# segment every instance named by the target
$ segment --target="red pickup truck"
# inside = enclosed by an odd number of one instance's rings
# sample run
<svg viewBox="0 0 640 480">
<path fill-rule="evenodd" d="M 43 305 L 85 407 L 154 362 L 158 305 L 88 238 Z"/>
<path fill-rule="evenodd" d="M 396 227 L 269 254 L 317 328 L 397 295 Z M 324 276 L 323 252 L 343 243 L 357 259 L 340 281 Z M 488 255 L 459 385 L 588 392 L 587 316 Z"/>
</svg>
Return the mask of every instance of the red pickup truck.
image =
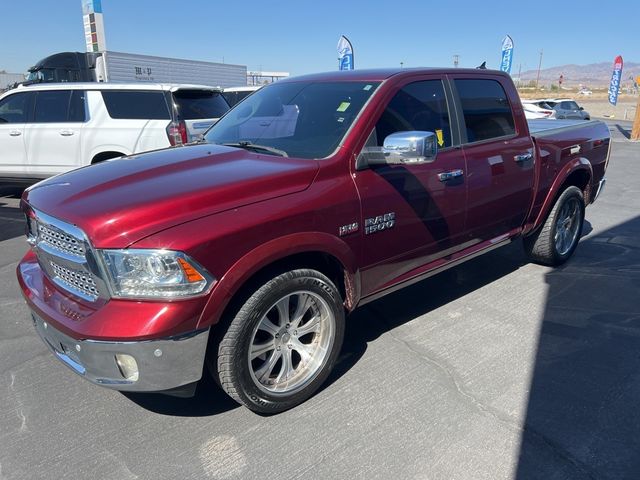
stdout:
<svg viewBox="0 0 640 480">
<path fill-rule="evenodd" d="M 497 71 L 454 69 L 337 71 L 289 79 L 264 87 L 231 110 L 196 144 L 152 152 L 79 169 L 44 181 L 26 190 L 22 199 L 30 248 L 16 270 L 37 331 L 50 349 L 67 366 L 93 383 L 120 390 L 192 393 L 205 368 L 232 398 L 258 412 L 279 412 L 299 404 L 314 393 L 330 373 L 342 345 L 346 312 L 523 236 L 526 253 L 536 262 L 557 266 L 569 258 L 579 242 L 586 205 L 594 202 L 603 186 L 610 148 L 609 129 L 601 122 L 542 121 L 529 125 L 511 78 Z"/>
</svg>

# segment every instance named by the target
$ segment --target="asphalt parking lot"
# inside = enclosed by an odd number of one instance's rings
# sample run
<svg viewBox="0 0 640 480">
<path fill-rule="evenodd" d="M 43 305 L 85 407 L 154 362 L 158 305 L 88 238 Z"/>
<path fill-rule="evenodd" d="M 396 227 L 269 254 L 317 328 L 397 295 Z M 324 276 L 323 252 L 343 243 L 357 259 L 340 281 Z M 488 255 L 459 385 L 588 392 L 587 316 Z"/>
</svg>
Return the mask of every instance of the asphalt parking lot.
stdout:
<svg viewBox="0 0 640 480">
<path fill-rule="evenodd" d="M 629 123 L 609 124 L 614 140 L 606 190 L 594 206 L 588 207 L 584 235 L 573 259 L 559 270 L 526 263 L 519 241 L 359 309 L 349 319 L 343 355 L 328 384 L 308 402 L 280 415 L 264 418 L 236 405 L 208 380 L 201 385 L 194 400 L 153 395 L 126 395 L 94 386 L 74 375 L 53 358 L 36 335 L 15 280 L 15 266 L 27 247 L 16 196 L 0 197 L 0 480 L 27 479 L 265 478 L 434 479 L 640 479 L 640 271 L 640 144 L 627 141 Z"/>
</svg>

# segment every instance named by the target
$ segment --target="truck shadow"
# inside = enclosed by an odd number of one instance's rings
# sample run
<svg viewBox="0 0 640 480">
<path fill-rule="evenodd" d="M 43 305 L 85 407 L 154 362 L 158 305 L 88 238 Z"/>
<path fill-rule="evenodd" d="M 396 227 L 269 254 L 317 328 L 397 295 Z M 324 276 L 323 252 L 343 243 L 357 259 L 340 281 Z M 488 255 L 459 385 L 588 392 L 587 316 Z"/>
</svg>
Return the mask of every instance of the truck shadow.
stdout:
<svg viewBox="0 0 640 480">
<path fill-rule="evenodd" d="M 155 393 L 140 393 L 122 392 L 123 396 L 145 409 L 162 415 L 188 417 L 200 417 L 216 415 L 229 411 L 240 406 L 220 389 L 215 383 L 210 375 L 205 371 L 198 385 L 194 397 L 184 398 Z"/>
<path fill-rule="evenodd" d="M 590 478 L 637 479 L 640 475 L 640 414 L 637 404 L 640 397 L 640 237 L 640 215 L 630 220 L 581 242 L 577 255 L 562 268 L 549 271 L 545 278 L 549 292 L 540 329 L 515 478 L 576 479 Z"/>
</svg>

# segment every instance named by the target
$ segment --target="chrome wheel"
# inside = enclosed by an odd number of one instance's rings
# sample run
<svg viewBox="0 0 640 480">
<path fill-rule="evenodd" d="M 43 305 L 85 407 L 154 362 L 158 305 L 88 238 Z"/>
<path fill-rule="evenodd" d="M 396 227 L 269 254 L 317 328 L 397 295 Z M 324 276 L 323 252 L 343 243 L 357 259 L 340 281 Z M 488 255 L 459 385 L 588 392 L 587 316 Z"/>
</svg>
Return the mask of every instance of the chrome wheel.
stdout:
<svg viewBox="0 0 640 480">
<path fill-rule="evenodd" d="M 555 246 L 558 254 L 562 256 L 566 255 L 572 248 L 577 238 L 579 232 L 581 212 L 579 200 L 576 198 L 570 198 L 562 207 L 558 215 L 556 223 L 556 228 L 554 238 Z"/>
<path fill-rule="evenodd" d="M 283 297 L 271 306 L 260 320 L 252 333 L 248 356 L 249 368 L 252 379 L 259 389 L 273 395 L 290 395 L 301 390 L 314 380 L 325 364 L 334 342 L 336 323 L 331 309 L 326 301 L 319 295 L 310 291 L 297 291 Z"/>
</svg>

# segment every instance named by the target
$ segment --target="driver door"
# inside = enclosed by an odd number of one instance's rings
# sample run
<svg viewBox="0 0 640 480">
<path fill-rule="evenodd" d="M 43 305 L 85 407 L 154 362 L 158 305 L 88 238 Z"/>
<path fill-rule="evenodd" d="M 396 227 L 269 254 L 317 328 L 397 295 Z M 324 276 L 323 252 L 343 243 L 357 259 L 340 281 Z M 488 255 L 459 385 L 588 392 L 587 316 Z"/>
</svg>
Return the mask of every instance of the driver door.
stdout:
<svg viewBox="0 0 640 480">
<path fill-rule="evenodd" d="M 363 248 L 361 254 L 362 295 L 366 296 L 389 286 L 396 281 L 419 274 L 413 270 L 463 248 L 466 203 L 465 160 L 454 138 L 458 136 L 449 112 L 451 101 L 441 78 L 431 76 L 411 81 L 399 87 L 378 119 L 361 156 L 382 146 L 386 136 L 399 131 L 429 131 L 437 134 L 439 149 L 436 159 L 430 163 L 393 165 L 370 165 L 356 171 L 354 181 L 361 197 Z M 452 172 L 460 174 L 447 179 L 440 174 Z"/>
</svg>

